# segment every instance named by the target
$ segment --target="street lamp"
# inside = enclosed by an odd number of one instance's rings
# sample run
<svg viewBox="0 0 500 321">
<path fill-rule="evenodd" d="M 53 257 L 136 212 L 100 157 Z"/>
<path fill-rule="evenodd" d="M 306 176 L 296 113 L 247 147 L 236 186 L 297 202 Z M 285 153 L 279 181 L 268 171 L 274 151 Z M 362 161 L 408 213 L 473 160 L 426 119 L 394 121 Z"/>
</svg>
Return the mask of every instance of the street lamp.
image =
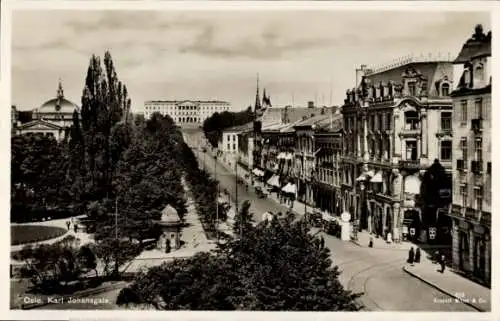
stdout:
<svg viewBox="0 0 500 321">
<path fill-rule="evenodd" d="M 364 192 L 366 187 L 364 182 L 360 182 L 360 186 L 361 194 L 360 201 L 357 207 L 358 207 L 355 211 L 353 229 L 353 236 L 356 241 L 358 239 L 359 219 L 359 215 L 358 211 L 361 211 L 364 201 Z"/>
</svg>

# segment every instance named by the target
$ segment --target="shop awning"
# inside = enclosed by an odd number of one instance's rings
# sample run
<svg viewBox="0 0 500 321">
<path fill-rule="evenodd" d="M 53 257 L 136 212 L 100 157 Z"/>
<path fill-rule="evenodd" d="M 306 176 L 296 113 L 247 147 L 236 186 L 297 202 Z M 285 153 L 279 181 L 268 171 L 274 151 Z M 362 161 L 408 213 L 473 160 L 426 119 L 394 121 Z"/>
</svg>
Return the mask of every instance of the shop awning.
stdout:
<svg viewBox="0 0 500 321">
<path fill-rule="evenodd" d="M 364 174 L 369 177 L 373 177 L 375 176 L 375 172 L 372 170 L 369 171 Z"/>
<path fill-rule="evenodd" d="M 267 182 L 267 184 L 272 186 L 275 187 L 279 188 L 280 186 L 279 177 L 277 175 L 273 175 Z"/>
<path fill-rule="evenodd" d="M 373 183 L 381 183 L 383 182 L 382 173 L 383 172 L 379 171 L 371 178 L 370 182 Z"/>
<path fill-rule="evenodd" d="M 404 188 L 404 193 L 409 194 L 417 195 L 421 193 L 420 192 L 421 181 L 417 176 L 413 175 L 405 177 Z"/>
<path fill-rule="evenodd" d="M 366 180 L 366 176 L 365 174 L 361 174 L 356 180 L 357 181 L 364 181 Z"/>
<path fill-rule="evenodd" d="M 264 171 L 261 170 L 257 168 L 254 168 L 252 172 L 254 175 L 262 177 L 265 174 Z"/>
<path fill-rule="evenodd" d="M 284 187 L 283 187 L 282 191 L 286 193 L 292 194 L 296 194 L 296 188 L 295 184 L 289 183 Z"/>
<path fill-rule="evenodd" d="M 293 158 L 293 154 L 291 153 L 287 153 L 285 159 L 288 160 L 292 160 Z"/>
<path fill-rule="evenodd" d="M 280 152 L 277 157 L 278 160 L 285 159 L 286 159 L 286 153 L 282 152 Z"/>
</svg>

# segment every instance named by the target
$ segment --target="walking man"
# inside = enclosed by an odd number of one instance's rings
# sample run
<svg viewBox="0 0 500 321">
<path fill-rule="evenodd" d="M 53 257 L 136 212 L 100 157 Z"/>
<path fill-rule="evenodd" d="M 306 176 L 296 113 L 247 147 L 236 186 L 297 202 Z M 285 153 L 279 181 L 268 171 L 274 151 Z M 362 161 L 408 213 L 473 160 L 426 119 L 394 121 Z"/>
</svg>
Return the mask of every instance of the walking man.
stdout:
<svg viewBox="0 0 500 321">
<path fill-rule="evenodd" d="M 442 254 L 440 260 L 441 269 L 440 272 L 443 273 L 444 273 L 446 261 L 446 258 L 444 254 Z"/>
<path fill-rule="evenodd" d="M 67 229 L 69 232 L 70 228 L 70 224 L 71 224 L 69 220 L 66 222 Z"/>
<path fill-rule="evenodd" d="M 409 251 L 409 255 L 408 260 L 407 262 L 412 265 L 413 265 L 415 257 L 414 249 L 412 246 L 411 249 Z"/>
<path fill-rule="evenodd" d="M 421 253 L 421 252 L 420 248 L 418 248 L 416 249 L 415 258 L 415 263 L 420 263 Z"/>
</svg>

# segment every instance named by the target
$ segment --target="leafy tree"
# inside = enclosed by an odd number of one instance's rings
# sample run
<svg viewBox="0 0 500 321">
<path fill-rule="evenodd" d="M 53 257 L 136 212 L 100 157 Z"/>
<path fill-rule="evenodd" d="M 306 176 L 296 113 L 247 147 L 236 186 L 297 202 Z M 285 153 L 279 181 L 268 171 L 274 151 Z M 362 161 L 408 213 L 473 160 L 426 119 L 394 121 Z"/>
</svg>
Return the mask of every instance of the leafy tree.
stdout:
<svg viewBox="0 0 500 321">
<path fill-rule="evenodd" d="M 131 242 L 125 239 L 106 238 L 96 243 L 93 249 L 97 258 L 103 263 L 103 272 L 105 276 L 120 276 L 120 267 L 129 262 L 140 253 L 140 249 L 138 245 Z"/>
<path fill-rule="evenodd" d="M 205 135 L 209 142 L 212 146 L 217 147 L 218 143 L 222 137 L 222 131 L 227 128 L 234 126 L 242 125 L 250 122 L 254 120 L 254 114 L 250 106 L 246 110 L 238 112 L 230 112 L 226 111 L 222 113 L 215 113 L 210 117 L 205 120 L 203 124 L 203 130 Z"/>
<path fill-rule="evenodd" d="M 88 271 L 93 270 L 95 271 L 95 275 L 98 276 L 97 265 L 97 258 L 92 249 L 90 245 L 85 245 L 81 247 L 80 248 L 77 257 L 78 263 L 80 267 L 83 271 Z"/>
<path fill-rule="evenodd" d="M 246 235 L 248 231 L 252 230 L 254 225 L 253 215 L 250 212 L 250 208 L 251 204 L 247 199 L 242 205 L 238 213 L 236 213 L 234 220 L 233 231 L 234 235 Z"/>
<path fill-rule="evenodd" d="M 328 249 L 321 249 L 316 238 L 308 233 L 308 229 L 300 222 L 285 219 L 274 220 L 268 225 L 249 226 L 242 238 L 236 238 L 220 246 L 216 253 L 202 253 L 185 260 L 179 260 L 156 267 L 137 277 L 135 281 L 120 298 L 120 304 L 126 304 L 129 297 L 133 304 L 139 303 L 153 306 L 158 309 L 207 310 L 328 311 L 356 311 L 360 308 L 354 301 L 360 296 L 345 290 L 338 280 L 339 271 L 337 267 L 333 267 Z"/>
</svg>

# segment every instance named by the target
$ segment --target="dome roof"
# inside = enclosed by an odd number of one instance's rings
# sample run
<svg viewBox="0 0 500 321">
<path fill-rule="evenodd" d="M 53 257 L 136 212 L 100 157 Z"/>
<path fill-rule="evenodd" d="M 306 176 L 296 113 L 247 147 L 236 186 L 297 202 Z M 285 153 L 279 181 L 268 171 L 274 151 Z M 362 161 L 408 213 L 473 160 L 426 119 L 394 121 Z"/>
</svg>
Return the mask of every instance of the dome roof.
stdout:
<svg viewBox="0 0 500 321">
<path fill-rule="evenodd" d="M 61 82 L 59 82 L 59 85 L 56 98 L 51 99 L 42 104 L 40 108 L 38 108 L 37 112 L 42 113 L 62 113 L 73 114 L 74 110 L 79 110 L 78 106 L 72 102 L 64 98 L 64 94 Z"/>
<path fill-rule="evenodd" d="M 38 112 L 45 113 L 68 113 L 73 114 L 74 110 L 79 108 L 77 105 L 68 100 L 64 98 L 55 98 L 45 102 L 38 110 Z"/>
<path fill-rule="evenodd" d="M 180 223 L 180 218 L 177 212 L 171 205 L 168 205 L 162 210 L 161 223 L 165 223 L 170 224 Z"/>
</svg>

